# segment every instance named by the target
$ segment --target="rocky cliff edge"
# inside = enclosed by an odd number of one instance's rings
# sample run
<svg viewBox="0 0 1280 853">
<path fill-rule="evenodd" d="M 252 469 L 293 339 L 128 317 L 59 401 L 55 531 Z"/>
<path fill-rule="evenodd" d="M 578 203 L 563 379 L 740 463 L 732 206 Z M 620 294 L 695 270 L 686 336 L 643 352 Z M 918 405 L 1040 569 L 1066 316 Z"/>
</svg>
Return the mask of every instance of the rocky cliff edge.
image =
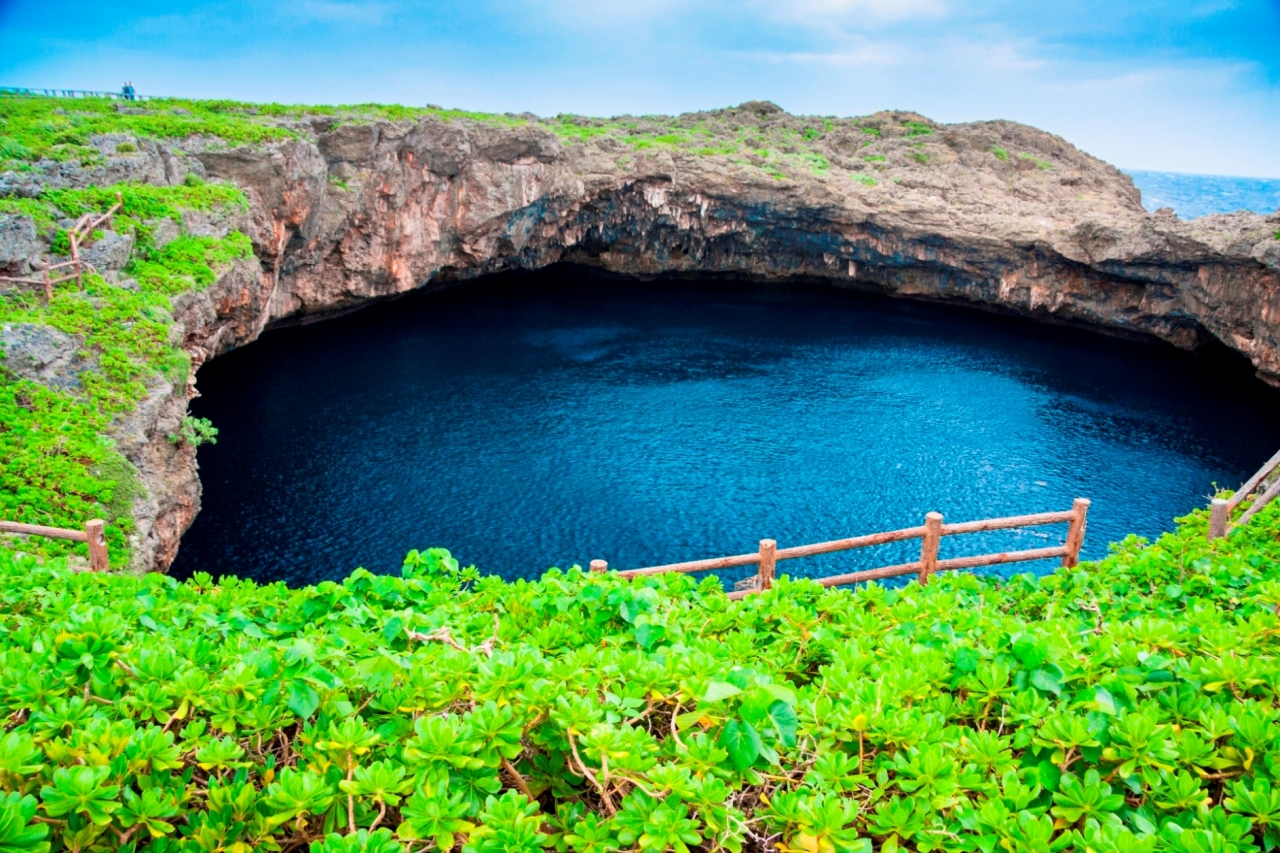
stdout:
<svg viewBox="0 0 1280 853">
<path fill-rule="evenodd" d="M 250 199 L 249 211 L 231 221 L 188 224 L 217 234 L 235 226 L 251 237 L 258 264 L 237 264 L 206 291 L 184 294 L 173 303 L 177 329 L 194 365 L 253 339 L 272 324 L 307 320 L 422 287 L 455 285 L 488 273 L 568 262 L 641 278 L 713 272 L 770 280 L 802 278 L 911 298 L 962 303 L 1193 348 L 1213 337 L 1250 358 L 1263 380 L 1280 386 L 1280 217 L 1241 213 L 1183 221 L 1167 210 L 1148 215 L 1129 177 L 1053 135 L 1007 121 L 940 125 L 914 113 L 886 112 L 854 120 L 791 116 L 764 101 L 732 109 L 667 118 L 477 117 L 438 111 L 399 120 L 296 115 L 280 120 L 293 137 L 238 147 L 200 136 L 164 143 L 145 137 L 97 138 L 106 160 L 91 169 L 56 162 L 0 179 L 0 194 L 36 195 L 45 188 L 134 181 L 174 185 L 190 173 L 239 185 Z M 116 436 L 151 494 L 138 502 L 138 566 L 164 570 L 200 506 L 194 453 L 164 441 L 191 396 L 158 388 Z"/>
</svg>

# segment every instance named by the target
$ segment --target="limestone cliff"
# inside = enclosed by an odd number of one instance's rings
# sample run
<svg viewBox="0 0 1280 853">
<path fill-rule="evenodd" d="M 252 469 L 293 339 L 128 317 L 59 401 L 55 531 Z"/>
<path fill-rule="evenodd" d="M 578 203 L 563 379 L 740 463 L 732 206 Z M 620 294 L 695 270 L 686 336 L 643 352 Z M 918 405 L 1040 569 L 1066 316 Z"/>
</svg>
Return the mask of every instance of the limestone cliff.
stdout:
<svg viewBox="0 0 1280 853">
<path fill-rule="evenodd" d="M 189 169 L 242 187 L 252 204 L 240 228 L 252 238 L 261 269 L 238 267 L 207 291 L 181 298 L 174 310 L 194 365 L 254 338 L 272 324 L 305 320 L 425 286 L 443 286 L 501 270 L 571 262 L 638 277 L 713 272 L 776 280 L 800 277 L 913 298 L 965 303 L 1193 347 L 1212 336 L 1249 357 L 1264 380 L 1280 386 L 1280 219 L 1241 213 L 1182 222 L 1167 211 L 1147 215 L 1130 178 L 1057 137 L 1008 121 L 939 126 L 916 114 L 891 112 L 851 121 L 793 117 L 762 101 L 740 107 L 668 120 L 669 135 L 648 119 L 607 123 L 571 119 L 486 121 L 448 115 L 342 123 L 320 116 L 290 120 L 298 138 L 238 149 L 198 138 L 165 146 L 142 139 L 129 167 L 139 179 L 176 183 Z M 165 569 L 200 503 L 193 457 L 153 448 L 164 429 L 143 425 L 130 453 L 155 497 L 144 550 L 149 567 Z"/>
<path fill-rule="evenodd" d="M 1244 214 L 1180 221 L 1170 213 L 1146 214 L 1129 177 L 1051 135 L 1005 121 L 940 127 L 912 114 L 884 113 L 823 135 L 816 146 L 827 168 L 787 168 L 786 153 L 774 157 L 780 168 L 750 157 L 713 156 L 677 148 L 636 150 L 610 134 L 573 142 L 537 124 L 500 128 L 461 120 L 341 125 L 314 119 L 307 138 L 259 149 L 193 151 L 210 177 L 237 182 L 254 200 L 249 230 L 268 279 L 260 304 L 247 292 L 235 309 L 256 319 L 209 351 L 237 344 L 265 324 L 341 309 L 429 284 L 569 260 L 635 276 L 716 271 L 773 279 L 801 276 L 905 296 L 974 303 L 1042 318 L 1155 337 L 1189 348 L 1210 334 L 1250 357 L 1263 378 L 1280 385 L 1280 243 L 1274 237 L 1280 218 Z M 803 128 L 817 123 L 759 106 L 719 113 L 742 128 Z"/>
</svg>

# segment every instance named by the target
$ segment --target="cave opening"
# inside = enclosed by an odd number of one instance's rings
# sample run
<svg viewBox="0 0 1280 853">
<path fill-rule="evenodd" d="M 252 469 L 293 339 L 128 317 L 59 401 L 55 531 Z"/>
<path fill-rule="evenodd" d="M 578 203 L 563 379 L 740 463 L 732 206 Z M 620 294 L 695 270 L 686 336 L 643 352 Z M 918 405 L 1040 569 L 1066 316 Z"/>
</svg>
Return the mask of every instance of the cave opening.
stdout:
<svg viewBox="0 0 1280 853">
<path fill-rule="evenodd" d="M 299 584 L 342 578 L 359 565 L 378 573 L 395 572 L 408 549 L 446 546 L 464 564 L 511 579 L 603 558 L 616 569 L 749 552 L 766 536 L 782 547 L 915 525 L 932 509 L 955 521 L 1069 508 L 1077 495 L 1094 500 L 1083 556 L 1095 559 L 1128 533 L 1154 537 L 1219 486 L 1236 486 L 1280 445 L 1280 395 L 1252 377 L 1252 368 L 1211 345 L 1193 353 L 949 305 L 918 303 L 810 283 L 774 283 L 702 276 L 639 281 L 560 264 L 537 272 L 499 274 L 405 296 L 319 323 L 277 329 L 201 368 L 192 412 L 219 428 L 218 442 L 198 450 L 204 507 L 183 539 L 172 573 L 185 578 L 198 571 Z M 915 558 L 907 544 L 785 563 L 790 574 L 818 576 Z M 990 533 L 965 549 L 1038 548 L 1060 532 L 1046 528 Z"/>
</svg>

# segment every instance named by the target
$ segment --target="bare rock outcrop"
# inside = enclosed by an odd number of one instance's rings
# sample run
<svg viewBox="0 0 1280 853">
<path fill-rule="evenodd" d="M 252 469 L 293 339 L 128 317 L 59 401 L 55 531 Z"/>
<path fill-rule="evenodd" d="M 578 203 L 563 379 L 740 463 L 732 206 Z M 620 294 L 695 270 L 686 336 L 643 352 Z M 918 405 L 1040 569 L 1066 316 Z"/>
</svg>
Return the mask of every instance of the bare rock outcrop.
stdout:
<svg viewBox="0 0 1280 853">
<path fill-rule="evenodd" d="M 636 148 L 609 134 L 576 141 L 537 123 L 508 127 L 434 118 L 330 127 L 318 122 L 315 137 L 259 148 L 191 152 L 209 176 L 240 184 L 253 200 L 249 234 L 272 282 L 266 322 L 273 323 L 349 308 L 364 301 L 507 269 L 573 262 L 635 276 L 726 272 L 767 279 L 804 277 L 915 298 L 962 302 L 1193 347 L 1210 335 L 1251 357 L 1263 379 L 1280 385 L 1280 329 L 1272 321 L 1279 304 L 1280 219 L 1244 213 L 1189 221 L 1145 212 L 1130 178 L 1052 135 L 1006 121 L 943 126 L 909 113 L 883 113 L 827 132 L 807 147 L 827 160 L 823 168 L 792 168 L 784 152 L 773 171 L 757 162 L 676 148 Z M 820 123 L 787 115 L 764 101 L 715 115 L 751 133 L 763 126 L 800 129 Z"/>
</svg>

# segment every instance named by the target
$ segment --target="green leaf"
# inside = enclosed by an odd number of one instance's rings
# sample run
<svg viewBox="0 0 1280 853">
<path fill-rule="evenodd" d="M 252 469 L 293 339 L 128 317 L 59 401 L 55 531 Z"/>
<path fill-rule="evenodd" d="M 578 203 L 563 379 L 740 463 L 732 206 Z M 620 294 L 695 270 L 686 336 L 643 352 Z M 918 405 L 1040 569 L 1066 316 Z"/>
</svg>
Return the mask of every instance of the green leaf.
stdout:
<svg viewBox="0 0 1280 853">
<path fill-rule="evenodd" d="M 710 681 L 699 701 L 709 703 L 715 703 L 727 698 L 741 694 L 743 690 L 733 685 L 725 682 L 717 681 Z"/>
<path fill-rule="evenodd" d="M 736 719 L 727 722 L 721 732 L 716 744 L 726 751 L 731 762 L 737 770 L 744 770 L 750 767 L 761 754 L 762 742 L 754 727 L 744 720 Z"/>
<path fill-rule="evenodd" d="M 0 795 L 0 850 L 4 853 L 42 853 L 49 850 L 50 844 L 44 840 L 49 833 L 49 827 L 41 824 L 29 824 L 37 809 L 37 800 L 31 796 L 23 796 L 15 791 L 4 795 Z"/>
<path fill-rule="evenodd" d="M 796 743 L 796 735 L 798 728 L 798 719 L 793 707 L 781 701 L 775 701 L 769 707 L 767 711 L 768 718 L 778 735 L 779 740 L 787 747 L 794 747 Z"/>
<path fill-rule="evenodd" d="M 320 699 L 317 691 L 304 681 L 295 679 L 288 683 L 287 708 L 303 720 L 310 718 L 318 708 Z"/>
<path fill-rule="evenodd" d="M 1015 635 L 1012 639 L 1012 648 L 1014 655 L 1026 669 L 1031 670 L 1038 669 L 1048 656 L 1048 643 L 1043 639 L 1029 632 Z"/>
<path fill-rule="evenodd" d="M 1061 670 L 1056 674 L 1046 668 L 1041 668 L 1034 671 L 1031 676 L 1031 684 L 1037 688 L 1056 695 L 1060 695 L 1062 691 L 1060 680 Z"/>
</svg>

